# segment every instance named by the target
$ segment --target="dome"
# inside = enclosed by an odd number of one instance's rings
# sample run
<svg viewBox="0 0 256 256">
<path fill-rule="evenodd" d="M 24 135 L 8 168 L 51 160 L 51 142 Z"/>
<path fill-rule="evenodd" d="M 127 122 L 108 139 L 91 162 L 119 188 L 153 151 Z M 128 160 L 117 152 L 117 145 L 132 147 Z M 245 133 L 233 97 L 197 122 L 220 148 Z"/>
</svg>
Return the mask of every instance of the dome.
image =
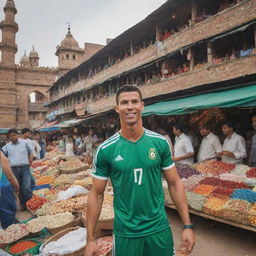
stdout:
<svg viewBox="0 0 256 256">
<path fill-rule="evenodd" d="M 79 46 L 78 42 L 74 39 L 72 33 L 71 35 L 70 28 L 64 40 L 63 39 L 60 45 L 60 47 L 71 49 L 75 49 L 79 48 Z"/>
<path fill-rule="evenodd" d="M 22 65 L 29 65 L 30 63 L 28 56 L 26 55 L 26 51 L 22 57 L 21 56 L 20 63 Z"/>
<path fill-rule="evenodd" d="M 15 8 L 15 4 L 13 0 L 7 0 L 6 3 L 5 7 L 11 8 Z"/>
<path fill-rule="evenodd" d="M 29 58 L 39 58 L 38 52 L 36 51 L 35 50 L 33 45 L 33 49 L 32 49 L 29 54 Z"/>
</svg>

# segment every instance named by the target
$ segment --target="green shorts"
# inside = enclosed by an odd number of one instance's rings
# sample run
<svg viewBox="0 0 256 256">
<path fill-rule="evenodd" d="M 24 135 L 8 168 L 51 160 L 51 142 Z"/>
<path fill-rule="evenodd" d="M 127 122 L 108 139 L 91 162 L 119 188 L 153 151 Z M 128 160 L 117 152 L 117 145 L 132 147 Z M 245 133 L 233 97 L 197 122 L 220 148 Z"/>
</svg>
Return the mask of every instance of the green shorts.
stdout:
<svg viewBox="0 0 256 256">
<path fill-rule="evenodd" d="M 151 235 L 143 237 L 133 238 L 120 237 L 115 235 L 114 237 L 113 252 L 113 256 L 175 256 L 175 249 L 174 249 L 172 233 L 170 228 L 167 229 Z"/>
</svg>

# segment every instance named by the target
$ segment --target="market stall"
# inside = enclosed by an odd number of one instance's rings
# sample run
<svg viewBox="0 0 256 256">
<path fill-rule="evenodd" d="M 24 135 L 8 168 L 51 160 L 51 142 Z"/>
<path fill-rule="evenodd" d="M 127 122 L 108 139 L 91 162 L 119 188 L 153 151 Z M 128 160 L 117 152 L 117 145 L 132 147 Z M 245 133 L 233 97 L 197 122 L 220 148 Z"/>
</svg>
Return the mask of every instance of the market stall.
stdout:
<svg viewBox="0 0 256 256">
<path fill-rule="evenodd" d="M 237 165 L 226 163 L 219 161 L 206 161 L 190 166 L 177 165 L 178 172 L 184 184 L 185 188 L 190 212 L 197 215 L 218 221 L 235 226 L 256 232 L 256 168 L 252 168 L 246 165 Z M 164 187 L 166 203 L 166 206 L 175 209 L 175 207 L 169 195 L 167 185 L 164 181 Z"/>
<path fill-rule="evenodd" d="M 0 235 L 0 255 L 14 255 L 18 256 L 25 255 L 49 254 L 62 253 L 62 255 L 82 255 L 86 244 L 86 217 L 87 199 L 90 188 L 91 190 L 92 179 L 89 174 L 90 170 L 89 164 L 81 161 L 75 156 L 65 156 L 57 151 L 56 146 L 52 146 L 51 151 L 46 154 L 46 158 L 32 162 L 32 173 L 35 179 L 36 186 L 33 191 L 33 196 L 26 204 L 27 208 L 31 214 L 31 217 L 20 224 L 14 224 L 10 226 L 5 230 L 1 230 Z M 112 239 L 113 219 L 114 215 L 113 210 L 113 204 L 112 187 L 108 185 L 103 208 L 97 228 L 98 243 L 101 256 L 111 255 L 112 249 Z M 70 241 L 72 241 L 72 247 L 70 247 Z"/>
</svg>

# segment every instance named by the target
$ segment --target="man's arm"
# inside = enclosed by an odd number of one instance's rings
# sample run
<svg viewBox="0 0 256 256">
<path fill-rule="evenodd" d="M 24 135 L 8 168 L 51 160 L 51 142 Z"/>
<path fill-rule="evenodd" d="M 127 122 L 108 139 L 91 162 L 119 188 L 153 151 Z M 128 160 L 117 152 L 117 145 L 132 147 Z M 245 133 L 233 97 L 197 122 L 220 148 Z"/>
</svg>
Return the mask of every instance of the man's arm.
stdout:
<svg viewBox="0 0 256 256">
<path fill-rule="evenodd" d="M 5 156 L 3 152 L 0 152 L 0 157 L 2 166 L 4 173 L 9 181 L 12 185 L 16 193 L 17 192 L 19 191 L 19 184 L 12 171 L 8 160 L 6 156 Z"/>
<path fill-rule="evenodd" d="M 186 159 L 194 156 L 194 152 L 190 152 L 192 153 L 188 153 L 182 156 L 178 157 L 172 157 L 173 162 L 174 161 L 178 161 Z"/>
<path fill-rule="evenodd" d="M 33 159 L 33 154 L 35 153 L 33 148 L 32 146 L 32 142 L 26 140 L 26 146 L 28 154 L 28 161 L 30 166 L 32 165 Z"/>
<path fill-rule="evenodd" d="M 87 208 L 87 243 L 85 250 L 85 256 L 97 256 L 98 254 L 98 248 L 96 242 L 95 243 L 96 238 L 94 233 L 95 233 L 96 226 L 99 218 L 102 207 L 104 196 L 104 191 L 106 187 L 107 183 L 107 180 L 103 180 L 95 178 L 94 177 L 92 188 L 90 192 L 88 197 Z"/>
<path fill-rule="evenodd" d="M 33 154 L 31 152 L 29 155 L 28 153 L 28 158 L 29 164 L 31 167 L 33 160 Z"/>
<path fill-rule="evenodd" d="M 188 206 L 185 191 L 184 186 L 177 172 L 176 167 L 173 167 L 168 170 L 164 170 L 164 175 L 167 182 L 170 195 L 178 211 L 182 221 L 183 225 L 190 225 L 191 223 L 189 215 Z M 195 243 L 195 239 L 193 230 L 191 229 L 184 229 L 182 235 L 182 243 L 181 247 L 184 254 L 187 255 L 191 253 L 193 249 Z"/>
</svg>

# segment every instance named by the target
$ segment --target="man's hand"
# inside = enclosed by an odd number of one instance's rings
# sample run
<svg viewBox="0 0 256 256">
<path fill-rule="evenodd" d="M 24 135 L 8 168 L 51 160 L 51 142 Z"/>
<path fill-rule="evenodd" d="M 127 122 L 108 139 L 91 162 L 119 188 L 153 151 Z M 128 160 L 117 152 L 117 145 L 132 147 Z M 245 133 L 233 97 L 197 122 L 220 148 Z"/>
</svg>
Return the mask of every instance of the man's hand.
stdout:
<svg viewBox="0 0 256 256">
<path fill-rule="evenodd" d="M 177 161 L 179 160 L 178 157 L 172 157 L 172 160 L 176 162 Z"/>
<path fill-rule="evenodd" d="M 89 243 L 88 241 L 85 249 L 84 256 L 99 256 L 99 252 L 98 247 L 95 241 L 89 241 Z"/>
<path fill-rule="evenodd" d="M 184 255 L 188 255 L 192 252 L 195 242 L 195 237 L 194 233 L 192 229 L 184 229 L 184 231 L 182 233 L 182 243 L 180 248 L 180 252 Z"/>
<path fill-rule="evenodd" d="M 234 153 L 227 151 L 223 151 L 222 153 L 224 156 L 231 157 L 235 157 Z"/>
</svg>

